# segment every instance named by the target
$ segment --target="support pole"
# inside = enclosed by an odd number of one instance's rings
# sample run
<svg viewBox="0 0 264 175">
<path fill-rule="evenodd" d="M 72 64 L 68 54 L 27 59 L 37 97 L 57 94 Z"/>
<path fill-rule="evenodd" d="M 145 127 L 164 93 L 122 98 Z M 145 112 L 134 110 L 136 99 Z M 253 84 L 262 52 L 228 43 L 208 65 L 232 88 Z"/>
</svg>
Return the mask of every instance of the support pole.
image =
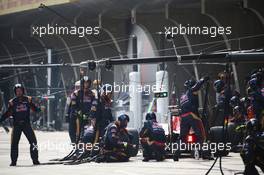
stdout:
<svg viewBox="0 0 264 175">
<path fill-rule="evenodd" d="M 162 98 L 157 98 L 157 113 L 159 114 L 158 117 L 158 121 L 162 123 L 165 123 L 167 118 L 168 113 L 169 99 L 169 95 L 168 97 Z M 156 92 L 168 92 L 169 88 L 168 90 L 169 84 L 168 79 L 168 72 L 164 70 L 163 70 L 156 72 Z"/>
<path fill-rule="evenodd" d="M 51 120 L 51 103 L 50 98 L 48 98 L 47 101 L 47 128 L 51 127 L 50 126 Z M 47 87 L 48 85 L 47 92 L 47 96 L 49 97 L 51 92 L 50 88 L 51 86 L 51 68 L 47 68 Z M 47 52 L 48 56 L 48 60 L 47 61 L 49 65 L 50 63 L 51 65 L 52 61 L 51 49 L 48 49 Z"/>
<path fill-rule="evenodd" d="M 130 104 L 129 109 L 132 113 L 133 111 L 133 116 L 131 119 L 131 121 L 130 126 L 136 128 L 136 129 L 140 129 L 142 121 L 142 111 L 141 102 L 142 104 L 141 92 L 138 92 L 138 87 L 142 85 L 141 84 L 140 72 L 137 64 L 133 64 L 132 70 L 133 71 L 129 73 L 129 86 Z M 136 59 L 137 57 L 137 39 L 134 35 L 134 37 L 132 37 L 132 45 L 133 59 Z"/>
<path fill-rule="evenodd" d="M 159 64 L 159 68 L 157 72 L 156 73 L 156 92 L 168 92 L 169 90 L 169 80 L 168 73 L 166 69 L 166 65 L 167 66 L 165 62 L 163 62 Z M 162 98 L 158 98 L 156 99 L 157 111 L 157 120 L 162 123 L 165 123 L 167 119 L 169 102 L 169 95 L 168 97 Z M 165 36 L 162 34 L 160 34 L 160 49 L 162 50 L 160 53 L 161 57 L 165 55 L 165 47 L 164 42 Z M 177 56 L 177 51 L 175 50 L 176 48 L 174 47 L 175 53 Z M 173 41 L 173 47 L 174 45 L 175 47 L 174 43 Z"/>
</svg>

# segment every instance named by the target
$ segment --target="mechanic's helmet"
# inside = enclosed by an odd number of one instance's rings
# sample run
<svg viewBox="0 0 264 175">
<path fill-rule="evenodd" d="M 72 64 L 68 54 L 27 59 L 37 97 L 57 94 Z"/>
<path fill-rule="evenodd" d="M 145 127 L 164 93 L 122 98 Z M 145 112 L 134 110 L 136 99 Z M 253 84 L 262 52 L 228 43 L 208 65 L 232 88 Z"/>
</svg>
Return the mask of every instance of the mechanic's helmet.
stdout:
<svg viewBox="0 0 264 175">
<path fill-rule="evenodd" d="M 241 98 L 240 102 L 245 106 L 246 106 L 250 103 L 250 99 L 248 97 L 245 97 Z"/>
<path fill-rule="evenodd" d="M 91 79 L 87 76 L 85 76 L 81 79 L 86 82 L 87 80 L 87 82 L 91 82 Z"/>
<path fill-rule="evenodd" d="M 235 106 L 233 109 L 233 113 L 235 114 L 239 114 L 243 111 L 242 110 L 240 106 Z"/>
<path fill-rule="evenodd" d="M 19 88 L 21 88 L 24 95 L 24 88 L 21 84 L 17 84 L 15 85 L 13 91 L 14 89 L 14 93 L 16 96 L 16 90 Z"/>
<path fill-rule="evenodd" d="M 248 131 L 258 131 L 259 127 L 258 120 L 254 118 L 250 119 L 246 124 L 246 127 Z"/>
<path fill-rule="evenodd" d="M 239 97 L 237 96 L 233 96 L 230 100 L 230 106 L 234 107 L 238 105 L 239 105 L 240 101 Z"/>
<path fill-rule="evenodd" d="M 196 81 L 192 79 L 185 81 L 184 86 L 186 89 L 189 89 L 193 87 L 196 83 Z"/>
<path fill-rule="evenodd" d="M 112 92 L 112 85 L 110 84 L 104 84 L 101 89 L 101 93 L 105 93 L 103 92 L 108 93 Z"/>
<path fill-rule="evenodd" d="M 252 90 L 256 90 L 258 86 L 257 80 L 258 79 L 254 78 L 250 80 L 249 79 L 248 85 L 249 83 L 249 86 Z"/>
<path fill-rule="evenodd" d="M 120 121 L 120 127 L 122 128 L 126 128 L 127 126 L 128 121 L 129 123 L 129 116 L 125 114 L 123 114 L 118 117 L 118 121 Z"/>
<path fill-rule="evenodd" d="M 224 80 L 216 80 L 214 83 L 214 88 L 217 93 L 220 93 L 223 89 L 225 85 L 226 84 L 222 81 Z"/>
<path fill-rule="evenodd" d="M 259 72 L 257 72 L 251 75 L 250 79 L 251 77 L 251 79 L 256 78 L 257 80 L 261 80 L 263 77 L 262 78 L 263 74 L 260 70 Z"/>
<path fill-rule="evenodd" d="M 83 83 L 85 89 L 85 83 L 88 83 L 89 85 L 89 89 L 91 85 L 91 80 L 88 76 L 85 76 L 82 78 L 82 82 L 80 83 Z"/>
<path fill-rule="evenodd" d="M 156 116 L 154 112 L 150 112 L 152 113 L 147 113 L 145 118 L 147 119 L 145 120 L 152 120 L 156 121 Z"/>
<path fill-rule="evenodd" d="M 264 77 L 263 72 L 259 72 L 261 71 L 257 72 L 251 75 L 251 79 L 255 78 L 257 81 L 257 85 L 260 86 L 261 86 L 263 79 L 263 75 Z"/>
<path fill-rule="evenodd" d="M 250 79 L 257 78 L 257 73 L 255 73 L 251 75 L 250 78 Z"/>
</svg>

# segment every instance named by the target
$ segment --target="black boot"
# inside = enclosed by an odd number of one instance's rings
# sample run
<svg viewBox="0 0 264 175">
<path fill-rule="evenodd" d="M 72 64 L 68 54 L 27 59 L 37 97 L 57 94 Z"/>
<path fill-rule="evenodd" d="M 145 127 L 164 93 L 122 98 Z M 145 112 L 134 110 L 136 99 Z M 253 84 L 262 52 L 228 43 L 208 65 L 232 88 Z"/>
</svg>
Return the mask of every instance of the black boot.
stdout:
<svg viewBox="0 0 264 175">
<path fill-rule="evenodd" d="M 161 162 L 159 161 L 164 161 L 165 157 L 164 159 L 164 156 L 163 156 L 159 154 L 160 155 L 156 155 L 156 161 Z"/>
<path fill-rule="evenodd" d="M 148 157 L 144 157 L 142 161 L 144 162 L 148 162 L 150 159 Z"/>
<path fill-rule="evenodd" d="M 36 165 L 40 165 L 40 162 L 37 160 L 33 160 L 33 164 Z"/>
<path fill-rule="evenodd" d="M 16 166 L 16 162 L 12 162 L 11 161 L 10 166 Z"/>
</svg>

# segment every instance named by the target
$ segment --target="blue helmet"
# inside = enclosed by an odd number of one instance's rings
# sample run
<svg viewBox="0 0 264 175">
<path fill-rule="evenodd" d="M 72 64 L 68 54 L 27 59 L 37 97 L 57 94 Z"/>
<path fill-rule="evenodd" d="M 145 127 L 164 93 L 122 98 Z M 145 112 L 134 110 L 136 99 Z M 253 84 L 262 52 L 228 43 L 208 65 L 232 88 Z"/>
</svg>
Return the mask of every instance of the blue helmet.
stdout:
<svg viewBox="0 0 264 175">
<path fill-rule="evenodd" d="M 243 112 L 242 111 L 242 110 L 240 106 L 235 106 L 233 109 L 233 113 L 236 114 Z"/>
<path fill-rule="evenodd" d="M 258 131 L 259 127 L 259 124 L 257 119 L 253 118 L 251 119 L 246 123 L 246 127 L 248 131 Z"/>
<path fill-rule="evenodd" d="M 156 122 L 156 116 L 154 112 L 150 112 L 152 113 L 147 113 L 146 116 L 146 120 L 155 120 Z"/>
<path fill-rule="evenodd" d="M 216 80 L 214 83 L 214 88 L 218 94 L 219 93 L 220 93 L 223 89 L 225 85 L 226 84 L 222 81 L 224 80 Z"/>
<path fill-rule="evenodd" d="M 16 94 L 16 89 L 20 88 L 20 90 L 21 88 L 24 95 L 24 91 L 25 91 L 23 86 L 21 84 L 17 84 L 15 85 L 13 91 L 14 89 L 14 94 Z"/>
<path fill-rule="evenodd" d="M 263 72 L 258 72 L 253 74 L 252 74 L 250 78 L 252 79 L 256 79 L 256 83 L 258 87 L 261 87 L 262 85 L 263 79 L 264 81 L 264 76 Z"/>
<path fill-rule="evenodd" d="M 230 100 L 230 106 L 235 107 L 235 106 L 239 106 L 240 102 L 240 100 L 238 96 L 233 96 Z"/>
<path fill-rule="evenodd" d="M 250 99 L 248 97 L 244 97 L 240 100 L 242 104 L 246 106 L 250 103 Z"/>
<path fill-rule="evenodd" d="M 193 87 L 196 83 L 196 81 L 192 79 L 185 81 L 184 86 L 186 89 L 189 89 Z"/>
<path fill-rule="evenodd" d="M 252 78 L 254 79 L 249 80 L 248 85 L 249 83 L 249 87 L 253 90 L 257 89 L 258 85 L 258 82 L 256 78 Z"/>
<path fill-rule="evenodd" d="M 119 123 L 120 121 L 120 128 L 126 128 L 127 126 L 128 121 L 129 123 L 129 116 L 125 114 L 120 115 L 118 118 Z"/>
<path fill-rule="evenodd" d="M 125 121 L 129 122 L 129 120 L 130 120 L 128 115 L 124 114 L 123 114 L 118 117 L 118 121 L 122 122 Z"/>
</svg>

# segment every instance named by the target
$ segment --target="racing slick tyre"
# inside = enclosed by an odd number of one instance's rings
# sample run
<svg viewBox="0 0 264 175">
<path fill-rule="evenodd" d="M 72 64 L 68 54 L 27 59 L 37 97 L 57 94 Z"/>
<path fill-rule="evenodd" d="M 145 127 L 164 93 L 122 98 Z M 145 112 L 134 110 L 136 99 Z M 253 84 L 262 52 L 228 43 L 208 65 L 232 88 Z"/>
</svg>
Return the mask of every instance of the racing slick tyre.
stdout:
<svg viewBox="0 0 264 175">
<path fill-rule="evenodd" d="M 133 147 L 132 146 L 129 150 L 129 154 L 132 158 L 133 157 L 137 156 L 139 148 L 139 134 L 137 130 L 135 129 L 129 129 L 128 132 L 131 136 L 131 144 L 136 146 L 135 148 Z"/>
<path fill-rule="evenodd" d="M 229 123 L 228 126 L 228 134 L 229 140 L 231 143 L 232 147 L 238 144 L 239 143 L 236 143 L 240 141 L 237 141 L 236 136 L 238 133 L 236 131 L 236 125 L 233 123 Z"/>
<path fill-rule="evenodd" d="M 209 134 L 210 142 L 212 143 L 216 143 L 218 145 L 220 143 L 227 143 L 231 142 L 229 140 L 229 135 L 227 132 L 227 136 L 225 142 L 223 139 L 223 130 L 222 126 L 215 126 L 210 128 L 210 136 Z M 229 154 L 229 150 L 217 150 L 215 154 L 213 155 L 218 156 L 227 156 Z"/>
</svg>

